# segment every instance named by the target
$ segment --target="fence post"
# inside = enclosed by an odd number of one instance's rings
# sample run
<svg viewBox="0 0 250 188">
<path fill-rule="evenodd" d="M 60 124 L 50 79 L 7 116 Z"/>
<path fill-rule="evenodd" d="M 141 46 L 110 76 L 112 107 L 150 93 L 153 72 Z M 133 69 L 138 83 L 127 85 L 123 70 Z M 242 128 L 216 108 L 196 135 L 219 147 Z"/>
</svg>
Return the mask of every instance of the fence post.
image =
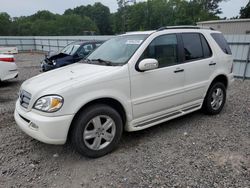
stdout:
<svg viewBox="0 0 250 188">
<path fill-rule="evenodd" d="M 5 40 L 6 46 L 8 46 L 8 39 L 6 37 Z"/>
<path fill-rule="evenodd" d="M 59 43 L 59 39 L 57 37 L 57 42 L 58 52 L 60 50 Z"/>
<path fill-rule="evenodd" d="M 22 39 L 20 38 L 19 37 L 20 47 L 21 48 L 20 51 L 24 51 L 23 46 Z"/>
<path fill-rule="evenodd" d="M 50 40 L 51 39 L 48 39 L 49 51 L 50 52 L 51 51 Z"/>
<path fill-rule="evenodd" d="M 37 51 L 37 48 L 36 39 L 37 38 L 33 37 L 34 45 L 34 51 Z"/>
<path fill-rule="evenodd" d="M 249 45 L 247 57 L 244 71 L 243 80 L 244 82 L 246 75 L 246 73 L 249 62 L 250 50 L 250 42 Z"/>
</svg>

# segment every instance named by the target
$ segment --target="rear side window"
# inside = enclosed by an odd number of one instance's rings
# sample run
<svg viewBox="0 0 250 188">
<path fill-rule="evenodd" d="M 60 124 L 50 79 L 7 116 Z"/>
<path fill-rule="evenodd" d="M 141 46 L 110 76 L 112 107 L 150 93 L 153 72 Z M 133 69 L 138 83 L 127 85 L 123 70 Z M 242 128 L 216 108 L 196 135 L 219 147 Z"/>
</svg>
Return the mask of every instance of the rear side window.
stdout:
<svg viewBox="0 0 250 188">
<path fill-rule="evenodd" d="M 188 61 L 192 60 L 199 59 L 203 58 L 203 53 L 202 44 L 200 38 L 200 34 L 196 33 L 183 33 L 182 36 L 183 44 L 184 48 L 185 60 Z"/>
<path fill-rule="evenodd" d="M 211 35 L 216 42 L 220 47 L 225 54 L 227 54 L 231 55 L 232 53 L 228 44 L 226 40 L 222 34 L 220 33 L 212 33 Z"/>
</svg>

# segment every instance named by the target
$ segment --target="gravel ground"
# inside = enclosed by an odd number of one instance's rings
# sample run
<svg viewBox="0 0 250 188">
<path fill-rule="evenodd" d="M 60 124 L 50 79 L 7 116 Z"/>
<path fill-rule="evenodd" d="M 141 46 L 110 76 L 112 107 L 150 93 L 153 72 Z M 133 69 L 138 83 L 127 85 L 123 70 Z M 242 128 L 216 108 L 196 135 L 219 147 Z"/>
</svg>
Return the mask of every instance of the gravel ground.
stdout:
<svg viewBox="0 0 250 188">
<path fill-rule="evenodd" d="M 13 116 L 14 106 L 18 90 L 23 81 L 39 73 L 39 62 L 44 56 L 40 54 L 17 54 L 16 59 L 20 74 L 18 79 L 0 84 L 0 187 L 129 187 L 195 187 L 250 187 L 250 81 L 236 80 L 228 92 L 228 97 L 224 110 L 217 116 L 208 116 L 198 112 L 164 123 L 142 131 L 124 134 L 119 148 L 110 154 L 98 159 L 89 159 L 81 156 L 74 151 L 69 144 L 62 146 L 56 146 L 44 144 L 29 137 L 17 129 Z"/>
</svg>

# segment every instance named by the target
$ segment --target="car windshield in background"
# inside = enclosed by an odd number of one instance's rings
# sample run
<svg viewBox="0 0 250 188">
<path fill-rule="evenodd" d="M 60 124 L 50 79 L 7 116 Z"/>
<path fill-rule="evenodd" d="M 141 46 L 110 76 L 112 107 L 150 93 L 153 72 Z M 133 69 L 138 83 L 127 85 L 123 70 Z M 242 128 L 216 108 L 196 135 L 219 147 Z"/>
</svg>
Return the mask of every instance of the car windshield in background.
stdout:
<svg viewBox="0 0 250 188">
<path fill-rule="evenodd" d="M 119 36 L 109 40 L 103 44 L 88 56 L 88 60 L 93 60 L 91 61 L 99 60 L 109 62 L 113 64 L 124 64 L 128 62 L 128 61 L 134 53 L 146 38 L 148 35 L 143 34 L 138 34 L 136 35 L 129 35 Z"/>
<path fill-rule="evenodd" d="M 73 55 L 78 49 L 80 46 L 79 44 L 70 44 L 68 45 L 61 50 L 61 53 L 69 55 Z"/>
</svg>

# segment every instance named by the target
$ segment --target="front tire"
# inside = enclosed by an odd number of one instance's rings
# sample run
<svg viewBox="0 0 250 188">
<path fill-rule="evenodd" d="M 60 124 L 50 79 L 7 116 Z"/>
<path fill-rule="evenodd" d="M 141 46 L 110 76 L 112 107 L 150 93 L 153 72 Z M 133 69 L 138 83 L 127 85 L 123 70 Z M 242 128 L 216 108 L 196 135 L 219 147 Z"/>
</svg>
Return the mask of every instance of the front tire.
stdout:
<svg viewBox="0 0 250 188">
<path fill-rule="evenodd" d="M 73 123 L 73 127 L 71 137 L 71 141 L 77 152 L 85 156 L 93 158 L 100 157 L 114 150 L 118 146 L 123 130 L 123 125 L 121 117 L 117 111 L 111 107 L 107 105 L 103 104 L 98 104 L 89 107 L 79 113 Z"/>
<path fill-rule="evenodd" d="M 216 82 L 211 85 L 204 100 L 202 108 L 205 113 L 211 115 L 219 114 L 223 108 L 226 100 L 226 89 L 224 84 L 220 82 Z"/>
</svg>

